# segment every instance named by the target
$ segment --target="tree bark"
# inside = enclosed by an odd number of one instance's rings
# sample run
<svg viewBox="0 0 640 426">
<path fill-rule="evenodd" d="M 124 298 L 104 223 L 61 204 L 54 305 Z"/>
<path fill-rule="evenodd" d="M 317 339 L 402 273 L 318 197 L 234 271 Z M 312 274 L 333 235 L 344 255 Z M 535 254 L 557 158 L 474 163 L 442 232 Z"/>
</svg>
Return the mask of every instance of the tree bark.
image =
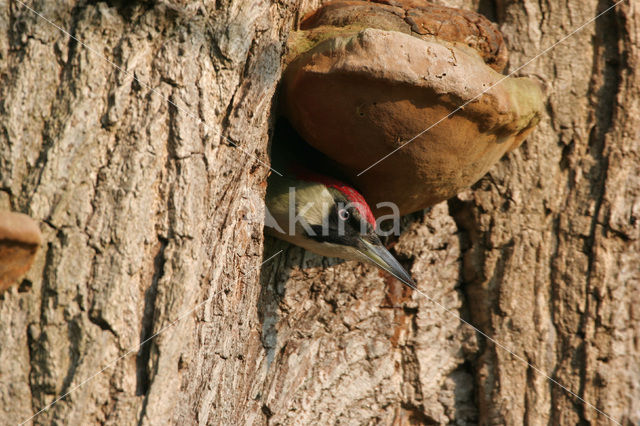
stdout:
<svg viewBox="0 0 640 426">
<path fill-rule="evenodd" d="M 71 38 L 17 1 L 0 1 L 0 208 L 24 212 L 40 222 L 45 242 L 24 281 L 0 296 L 0 419 L 6 424 L 31 420 L 37 424 L 516 424 L 608 424 L 608 416 L 626 425 L 640 422 L 640 66 L 640 11 L 635 0 L 626 1 L 517 72 L 541 79 L 548 87 L 547 115 L 524 145 L 504 158 L 474 188 L 445 203 L 403 219 L 401 237 L 389 241 L 427 298 L 368 265 L 323 258 L 262 235 L 263 207 L 270 130 L 276 117 L 276 95 L 286 37 L 301 15 L 318 7 L 318 1 L 111 1 L 27 2 L 30 7 L 72 34 Z M 497 22 L 507 40 L 512 71 L 613 4 L 605 1 L 520 1 L 450 0 L 437 3 L 478 10 Z M 461 320 L 469 322 L 505 347 L 498 347 Z"/>
</svg>

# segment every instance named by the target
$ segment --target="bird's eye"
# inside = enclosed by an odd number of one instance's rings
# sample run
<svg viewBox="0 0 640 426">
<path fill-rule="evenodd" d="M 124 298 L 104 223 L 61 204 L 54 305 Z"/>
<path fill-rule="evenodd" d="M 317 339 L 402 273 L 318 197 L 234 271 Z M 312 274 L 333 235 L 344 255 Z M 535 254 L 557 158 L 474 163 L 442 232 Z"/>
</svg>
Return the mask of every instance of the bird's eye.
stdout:
<svg viewBox="0 0 640 426">
<path fill-rule="evenodd" d="M 338 214 L 341 220 L 345 221 L 349 219 L 350 215 L 350 213 L 345 209 L 340 209 L 338 212 Z"/>
</svg>

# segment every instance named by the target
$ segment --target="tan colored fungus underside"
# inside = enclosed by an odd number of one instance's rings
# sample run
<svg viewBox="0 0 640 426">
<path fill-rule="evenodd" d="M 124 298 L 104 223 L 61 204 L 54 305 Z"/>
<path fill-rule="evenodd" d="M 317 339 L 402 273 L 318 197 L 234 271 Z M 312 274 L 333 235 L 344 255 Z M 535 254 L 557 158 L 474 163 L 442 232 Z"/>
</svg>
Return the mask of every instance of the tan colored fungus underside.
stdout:
<svg viewBox="0 0 640 426">
<path fill-rule="evenodd" d="M 470 49 L 461 49 L 446 41 L 421 39 L 404 33 L 369 28 L 356 31 L 337 32 L 293 60 L 285 72 L 283 88 L 285 113 L 302 137 L 310 144 L 338 162 L 347 176 L 356 184 L 377 214 L 389 213 L 385 209 L 376 211 L 375 204 L 389 200 L 397 204 L 401 214 L 413 212 L 447 199 L 476 182 L 503 155 L 521 144 L 539 120 L 543 96 L 538 84 L 527 78 L 507 78 L 486 65 L 480 56 Z M 360 172 L 401 146 L 402 148 L 360 176 Z M 305 35 L 302 31 L 291 39 L 299 47 Z M 446 116 L 468 102 L 464 107 L 450 117 Z M 406 142 L 429 128 L 412 142 Z"/>
<path fill-rule="evenodd" d="M 6 212 L 0 212 L 0 292 L 4 291 L 19 279 L 22 275 L 26 273 L 31 266 L 42 240 L 41 234 L 37 224 L 34 220 L 24 214 L 4 211 Z"/>
</svg>

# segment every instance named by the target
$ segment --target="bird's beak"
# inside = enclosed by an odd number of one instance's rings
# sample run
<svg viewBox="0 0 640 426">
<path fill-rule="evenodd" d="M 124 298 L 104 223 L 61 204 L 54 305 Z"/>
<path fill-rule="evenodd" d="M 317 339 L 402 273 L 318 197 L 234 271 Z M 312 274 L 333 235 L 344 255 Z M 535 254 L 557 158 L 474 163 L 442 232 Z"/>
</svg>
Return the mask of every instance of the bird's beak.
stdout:
<svg viewBox="0 0 640 426">
<path fill-rule="evenodd" d="M 411 277 L 393 256 L 382 244 L 378 245 L 375 245 L 361 238 L 364 248 L 359 250 L 360 252 L 376 265 L 382 269 L 388 272 L 402 282 L 415 289 L 416 285 Z"/>
</svg>

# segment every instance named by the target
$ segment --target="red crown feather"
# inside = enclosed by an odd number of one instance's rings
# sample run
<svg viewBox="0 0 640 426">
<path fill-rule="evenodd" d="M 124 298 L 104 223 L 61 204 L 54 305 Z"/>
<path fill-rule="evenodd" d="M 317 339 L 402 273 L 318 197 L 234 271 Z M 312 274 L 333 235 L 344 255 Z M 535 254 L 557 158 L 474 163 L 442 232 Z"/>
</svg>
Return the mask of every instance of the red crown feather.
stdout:
<svg viewBox="0 0 640 426">
<path fill-rule="evenodd" d="M 352 187 L 336 179 L 319 174 L 304 168 L 298 164 L 294 164 L 291 168 L 296 177 L 301 180 L 316 182 L 323 184 L 328 187 L 334 188 L 341 192 L 358 210 L 359 212 L 375 230 L 376 226 L 375 218 L 371 210 L 363 196 L 356 190 Z"/>
</svg>

